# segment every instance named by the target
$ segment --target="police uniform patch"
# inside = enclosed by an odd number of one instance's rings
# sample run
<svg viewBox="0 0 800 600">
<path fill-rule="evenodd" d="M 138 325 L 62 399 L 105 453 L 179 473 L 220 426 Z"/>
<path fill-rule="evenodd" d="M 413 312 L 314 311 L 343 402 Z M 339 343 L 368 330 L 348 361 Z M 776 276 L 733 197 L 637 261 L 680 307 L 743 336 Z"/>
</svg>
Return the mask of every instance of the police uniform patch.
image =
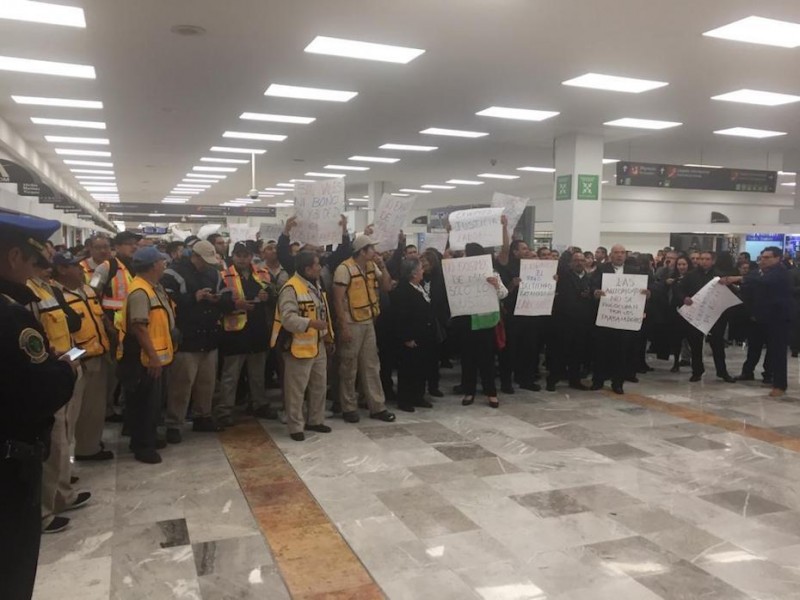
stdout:
<svg viewBox="0 0 800 600">
<path fill-rule="evenodd" d="M 33 363 L 38 364 L 42 363 L 48 359 L 48 353 L 45 346 L 44 338 L 38 331 L 32 328 L 24 328 L 20 334 L 19 339 L 19 343 L 20 349 L 28 355 Z"/>
</svg>

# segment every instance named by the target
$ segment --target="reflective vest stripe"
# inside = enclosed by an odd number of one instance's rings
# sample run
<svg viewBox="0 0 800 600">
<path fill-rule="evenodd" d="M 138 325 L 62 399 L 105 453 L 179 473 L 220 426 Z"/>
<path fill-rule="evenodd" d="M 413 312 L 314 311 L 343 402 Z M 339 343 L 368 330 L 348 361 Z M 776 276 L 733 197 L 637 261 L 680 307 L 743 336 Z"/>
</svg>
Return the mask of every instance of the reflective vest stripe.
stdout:
<svg viewBox="0 0 800 600">
<path fill-rule="evenodd" d="M 319 344 L 322 339 L 321 332 L 309 326 L 306 332 L 290 333 L 291 337 L 290 353 L 296 358 L 315 358 L 319 352 Z M 305 281 L 296 275 L 287 281 L 281 290 L 281 294 L 288 286 L 294 290 L 298 304 L 300 316 L 312 320 L 318 319 L 316 303 Z M 282 327 L 280 309 L 276 307 L 270 346 L 276 347 Z M 328 328 L 327 335 L 333 340 L 333 333 L 326 293 L 321 292 L 321 297 L 327 317 Z"/>
<path fill-rule="evenodd" d="M 378 282 L 375 271 L 374 262 L 368 261 L 366 271 L 362 272 L 360 268 L 353 258 L 349 258 L 342 263 L 348 270 L 350 277 L 350 283 L 347 288 L 348 303 L 351 317 L 354 322 L 364 322 L 376 318 L 380 313 L 378 290 Z"/>
<path fill-rule="evenodd" d="M 152 285 L 142 277 L 135 277 L 131 283 L 129 293 L 140 290 L 144 290 L 148 297 L 150 305 L 149 320 L 147 326 L 148 334 L 152 344 L 162 366 L 170 365 L 174 356 L 174 349 L 172 341 L 169 313 L 168 307 L 164 305 Z M 124 351 L 124 339 L 128 328 L 126 307 L 121 311 L 120 328 L 120 339 L 118 349 L 118 358 L 122 358 Z M 141 364 L 146 367 L 150 365 L 150 358 L 142 347 L 140 355 Z"/>
<path fill-rule="evenodd" d="M 107 283 L 106 290 L 110 290 L 110 295 L 106 294 L 103 298 L 102 305 L 104 309 L 117 311 L 122 309 L 128 294 L 131 283 L 133 279 L 130 273 L 125 266 L 120 260 L 115 258 L 117 265 L 117 270 L 112 280 Z M 111 264 L 109 260 L 109 268 Z"/>
<path fill-rule="evenodd" d="M 72 347 L 72 340 L 69 330 L 66 314 L 51 291 L 33 280 L 28 280 L 28 286 L 40 300 L 35 304 L 39 313 L 38 318 L 46 334 L 50 344 L 59 355 L 66 352 Z"/>
<path fill-rule="evenodd" d="M 86 350 L 88 357 L 100 356 L 109 350 L 110 346 L 107 334 L 102 321 L 103 313 L 94 291 L 88 285 L 83 287 L 86 299 L 74 292 L 67 289 L 62 290 L 68 303 L 81 317 L 81 329 L 72 335 L 76 345 Z"/>
<path fill-rule="evenodd" d="M 223 278 L 225 287 L 232 290 L 232 297 L 233 301 L 246 299 L 243 287 L 242 279 L 235 266 L 231 265 L 223 274 Z M 223 317 L 223 322 L 224 330 L 230 332 L 241 331 L 246 326 L 247 320 L 247 313 L 243 311 L 236 311 Z M 262 289 L 266 289 L 267 285 L 271 279 L 269 272 L 251 267 L 252 278 L 257 282 Z"/>
</svg>

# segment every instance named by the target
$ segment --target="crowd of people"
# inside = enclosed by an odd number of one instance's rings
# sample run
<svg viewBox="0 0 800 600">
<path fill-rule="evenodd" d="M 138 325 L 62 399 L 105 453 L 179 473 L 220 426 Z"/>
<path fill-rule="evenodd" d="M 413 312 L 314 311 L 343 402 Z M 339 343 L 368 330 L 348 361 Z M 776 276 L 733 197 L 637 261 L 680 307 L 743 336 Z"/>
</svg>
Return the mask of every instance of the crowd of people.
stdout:
<svg viewBox="0 0 800 600">
<path fill-rule="evenodd" d="M 431 408 L 442 395 L 439 373 L 460 361 L 461 379 L 455 390 L 465 407 L 475 403 L 478 380 L 490 408 L 519 389 L 554 392 L 562 382 L 579 391 L 602 389 L 609 379 L 613 393 L 624 394 L 623 385 L 650 371 L 648 356 L 672 360 L 672 372 L 690 365 L 692 383 L 703 378 L 703 343 L 709 342 L 717 377 L 725 381 L 752 380 L 765 347 L 763 379 L 777 397 L 787 389 L 787 349 L 800 350 L 795 330 L 800 273 L 775 246 L 765 249 L 754 263 L 749 255 L 706 251 L 678 252 L 668 248 L 654 255 L 629 252 L 621 245 L 589 252 L 573 246 L 560 253 L 546 247 L 533 249 L 520 239 L 510 240 L 503 220 L 503 243 L 497 252 L 471 242 L 461 251 L 420 250 L 400 234 L 395 248 L 385 249 L 373 240 L 371 227 L 352 237 L 343 216 L 341 244 L 326 248 L 291 242 L 295 219 L 289 218 L 279 239 L 238 241 L 231 250 L 221 234 L 156 245 L 134 232 L 92 236 L 82 248 L 52 248 L 47 226 L 34 222 L 22 235 L 7 222 L 0 243 L 4 261 L 0 268 L 7 316 L 27 325 L 10 329 L 17 368 L 35 371 L 26 394 L 41 393 L 43 406 L 0 427 L 0 437 L 9 452 L 44 458 L 38 526 L 45 534 L 62 531 L 70 521 L 62 514 L 88 504 L 91 492 L 78 492 L 71 461 L 105 461 L 115 457 L 102 441 L 105 421 L 121 422 L 136 461 L 161 463 L 160 449 L 183 440 L 187 419 L 193 432 L 217 432 L 236 425 L 239 412 L 285 422 L 292 440 L 303 441 L 307 432 L 330 433 L 326 419 L 338 414 L 346 423 L 358 423 L 365 408 L 369 418 L 391 423 L 396 418 L 386 405 L 408 412 Z M 442 263 L 444 259 L 491 254 L 494 267 L 485 280 L 497 293 L 498 311 L 451 318 Z M 645 318 L 640 332 L 595 326 L 605 273 L 647 275 Z M 558 260 L 556 293 L 551 316 L 514 316 L 523 260 Z M 724 314 L 705 337 L 677 312 L 715 277 L 744 301 Z M 747 359 L 735 379 L 726 365 L 726 346 L 747 341 Z"/>
</svg>

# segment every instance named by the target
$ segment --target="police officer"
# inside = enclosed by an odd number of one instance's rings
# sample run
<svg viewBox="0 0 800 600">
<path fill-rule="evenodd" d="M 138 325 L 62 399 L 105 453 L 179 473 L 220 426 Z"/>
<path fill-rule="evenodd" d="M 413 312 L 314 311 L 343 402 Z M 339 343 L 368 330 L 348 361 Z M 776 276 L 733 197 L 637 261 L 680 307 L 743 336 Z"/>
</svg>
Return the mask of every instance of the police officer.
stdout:
<svg viewBox="0 0 800 600">
<path fill-rule="evenodd" d="M 46 456 L 54 414 L 71 398 L 75 381 L 75 368 L 66 357 L 59 359 L 49 350 L 50 345 L 41 326 L 25 307 L 38 299 L 24 283 L 33 276 L 35 263 L 44 252 L 46 239 L 61 227 L 59 222 L 18 215 L 0 214 L 0 384 L 3 390 L 0 400 L 0 525 L 0 579 L 4 600 L 30 600 L 33 590 L 40 541 L 42 460 Z"/>
</svg>

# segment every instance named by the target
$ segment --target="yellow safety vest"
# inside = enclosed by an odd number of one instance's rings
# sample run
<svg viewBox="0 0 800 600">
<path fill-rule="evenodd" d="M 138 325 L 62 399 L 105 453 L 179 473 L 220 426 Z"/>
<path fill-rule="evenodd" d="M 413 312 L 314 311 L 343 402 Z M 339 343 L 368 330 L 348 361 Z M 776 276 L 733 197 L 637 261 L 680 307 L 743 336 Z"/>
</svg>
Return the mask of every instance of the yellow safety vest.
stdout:
<svg viewBox="0 0 800 600">
<path fill-rule="evenodd" d="M 89 258 L 83 260 L 79 263 L 83 270 L 84 274 L 85 282 L 89 283 L 93 274 L 94 274 L 95 268 L 92 268 L 89 263 Z"/>
<path fill-rule="evenodd" d="M 74 343 L 87 352 L 86 357 L 92 357 L 101 356 L 110 350 L 110 344 L 103 321 L 104 313 L 96 294 L 90 286 L 84 284 L 83 289 L 86 299 L 77 293 L 64 288 L 63 292 L 70 307 L 81 316 L 81 329 L 73 335 Z"/>
<path fill-rule="evenodd" d="M 106 283 L 108 288 L 110 285 L 111 295 L 104 295 L 102 302 L 103 309 L 107 310 L 118 311 L 122 310 L 129 292 L 133 277 L 123 263 L 118 258 L 113 258 L 117 263 L 117 270 L 112 280 Z M 106 261 L 109 265 L 111 267 L 111 261 Z M 117 324 L 115 318 L 115 325 L 119 325 Z"/>
<path fill-rule="evenodd" d="M 44 286 L 32 279 L 27 282 L 28 286 L 39 299 L 37 306 L 39 314 L 39 320 L 47 335 L 48 341 L 57 354 L 63 354 L 70 350 L 72 343 L 66 315 L 48 284 Z"/>
<path fill-rule="evenodd" d="M 318 354 L 321 331 L 309 326 L 306 332 L 298 333 L 291 333 L 292 339 L 290 350 L 292 355 L 296 358 L 315 358 Z M 316 304 L 312 295 L 305 281 L 299 275 L 295 275 L 286 282 L 281 291 L 289 287 L 294 289 L 299 307 L 300 316 L 313 320 L 318 319 Z M 278 339 L 282 326 L 279 307 L 276 307 L 270 345 L 274 348 L 277 344 Z M 327 334 L 332 342 L 334 338 L 326 292 L 321 292 L 321 298 L 326 312 L 328 328 Z"/>
<path fill-rule="evenodd" d="M 164 305 L 152 285 L 144 279 L 137 276 L 132 281 L 129 288 L 129 294 L 141 289 L 147 293 L 150 303 L 149 319 L 147 327 L 148 334 L 162 366 L 170 365 L 173 360 L 174 349 L 172 340 L 169 313 L 172 308 Z M 127 301 L 121 310 L 120 329 L 120 337 L 117 355 L 117 359 L 122 359 L 124 351 L 124 338 L 126 334 L 128 325 L 127 316 Z M 150 366 L 150 358 L 142 348 L 140 357 L 142 366 Z"/>
<path fill-rule="evenodd" d="M 241 277 L 233 264 L 223 272 L 223 278 L 226 288 L 231 289 L 233 300 L 246 300 Z M 244 311 L 236 311 L 223 317 L 223 326 L 225 331 L 233 332 L 243 330 L 247 322 L 247 313 Z M 266 289 L 271 280 L 271 276 L 268 271 L 251 266 L 251 270 L 252 276 L 262 289 Z"/>
<path fill-rule="evenodd" d="M 370 261 L 367 264 L 366 272 L 363 272 L 353 258 L 349 258 L 341 264 L 348 269 L 350 276 L 350 283 L 347 288 L 347 295 L 351 318 L 356 322 L 364 322 L 376 318 L 380 314 L 379 297 L 379 284 L 376 274 L 374 262 Z"/>
</svg>

